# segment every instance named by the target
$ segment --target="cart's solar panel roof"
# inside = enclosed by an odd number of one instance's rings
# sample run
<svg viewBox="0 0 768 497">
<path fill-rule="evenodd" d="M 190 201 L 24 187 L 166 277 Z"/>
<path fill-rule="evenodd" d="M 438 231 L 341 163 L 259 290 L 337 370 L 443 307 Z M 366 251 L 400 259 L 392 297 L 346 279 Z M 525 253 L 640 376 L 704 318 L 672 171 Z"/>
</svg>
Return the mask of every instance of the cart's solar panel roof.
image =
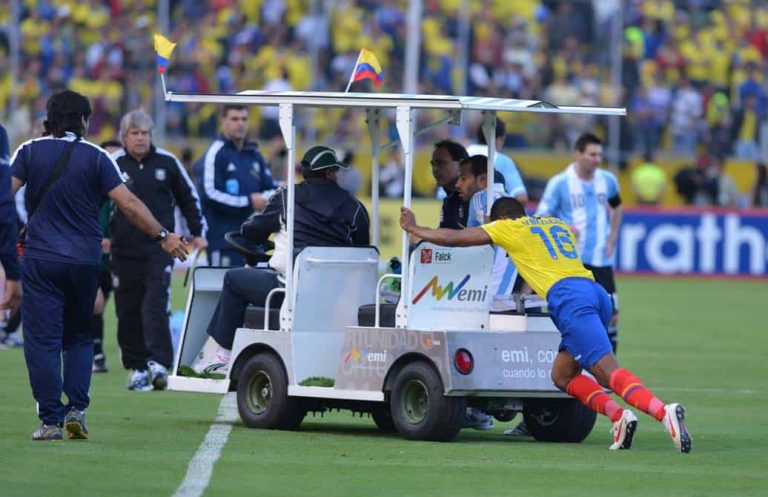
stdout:
<svg viewBox="0 0 768 497">
<path fill-rule="evenodd" d="M 472 110 L 579 114 L 612 115 L 626 115 L 626 109 L 620 108 L 581 106 L 556 106 L 544 101 L 484 97 L 375 93 L 307 92 L 292 91 L 276 92 L 250 90 L 234 94 L 187 94 L 170 92 L 166 93 L 166 100 L 175 102 L 236 103 L 251 105 L 268 105 L 291 104 L 303 107 L 330 107 L 395 108 L 405 106 L 417 109 Z"/>
</svg>

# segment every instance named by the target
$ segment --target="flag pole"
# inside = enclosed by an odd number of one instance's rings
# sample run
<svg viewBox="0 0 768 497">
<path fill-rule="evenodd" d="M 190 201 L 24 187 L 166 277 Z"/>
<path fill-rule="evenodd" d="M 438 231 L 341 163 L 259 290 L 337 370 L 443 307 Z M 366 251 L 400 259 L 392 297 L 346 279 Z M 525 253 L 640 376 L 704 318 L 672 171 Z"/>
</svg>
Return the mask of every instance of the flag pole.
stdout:
<svg viewBox="0 0 768 497">
<path fill-rule="evenodd" d="M 354 76 L 357 69 L 358 64 L 360 60 L 360 58 L 362 54 L 362 50 L 361 50 L 356 60 L 353 70 L 351 74 L 346 88 L 344 93 L 347 93 L 353 81 Z"/>
<path fill-rule="evenodd" d="M 165 80 L 164 76 L 164 72 L 162 73 L 160 73 L 162 86 L 164 96 L 167 95 L 166 83 Z"/>
</svg>

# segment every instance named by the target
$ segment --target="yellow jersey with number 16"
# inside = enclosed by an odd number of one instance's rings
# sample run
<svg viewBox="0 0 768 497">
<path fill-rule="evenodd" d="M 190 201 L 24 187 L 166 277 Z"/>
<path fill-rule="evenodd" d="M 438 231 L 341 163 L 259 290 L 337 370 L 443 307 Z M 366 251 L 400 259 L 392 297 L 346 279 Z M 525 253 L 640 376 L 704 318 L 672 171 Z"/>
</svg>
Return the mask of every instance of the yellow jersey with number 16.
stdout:
<svg viewBox="0 0 768 497">
<path fill-rule="evenodd" d="M 522 217 L 514 220 L 507 219 L 499 220 L 481 226 L 488 234 L 494 244 L 504 249 L 513 260 L 521 275 L 538 295 L 545 298 L 551 287 L 562 279 L 570 277 L 580 277 L 594 280 L 592 273 L 583 266 L 572 231 L 566 223 L 556 217 Z"/>
</svg>

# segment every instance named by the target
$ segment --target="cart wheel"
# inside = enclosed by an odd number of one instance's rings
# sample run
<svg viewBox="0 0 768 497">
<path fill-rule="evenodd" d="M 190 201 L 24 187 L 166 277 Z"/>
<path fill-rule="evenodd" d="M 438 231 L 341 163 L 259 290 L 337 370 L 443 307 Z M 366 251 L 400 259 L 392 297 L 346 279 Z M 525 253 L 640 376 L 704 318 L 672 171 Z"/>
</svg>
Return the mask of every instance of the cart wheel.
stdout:
<svg viewBox="0 0 768 497">
<path fill-rule="evenodd" d="M 371 416 L 375 424 L 382 431 L 388 432 L 396 430 L 392 417 L 389 404 L 385 402 L 384 404 L 378 405 L 371 411 Z"/>
<path fill-rule="evenodd" d="M 526 402 L 524 406 L 524 418 L 526 425 L 534 438 L 539 441 L 577 443 L 583 441 L 591 432 L 595 424 L 597 413 L 574 399 L 539 399 Z"/>
<path fill-rule="evenodd" d="M 414 362 L 404 367 L 396 376 L 390 399 L 390 411 L 395 428 L 401 436 L 413 440 L 450 441 L 456 436 L 461 428 L 466 408 L 466 399 L 457 397 L 446 397 L 443 393 L 442 381 L 436 371 L 429 365 L 423 362 Z"/>
<path fill-rule="evenodd" d="M 252 428 L 291 430 L 297 429 L 303 420 L 306 412 L 300 401 L 287 395 L 287 376 L 281 364 L 272 353 L 259 353 L 247 361 L 238 378 L 237 401 L 239 414 L 245 425 Z"/>
</svg>

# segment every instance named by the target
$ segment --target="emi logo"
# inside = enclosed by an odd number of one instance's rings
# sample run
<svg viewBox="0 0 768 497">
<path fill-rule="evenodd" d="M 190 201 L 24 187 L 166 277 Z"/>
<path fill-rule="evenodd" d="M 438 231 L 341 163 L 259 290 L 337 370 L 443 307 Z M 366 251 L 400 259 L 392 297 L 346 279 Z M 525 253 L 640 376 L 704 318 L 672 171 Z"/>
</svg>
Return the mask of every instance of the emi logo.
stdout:
<svg viewBox="0 0 768 497">
<path fill-rule="evenodd" d="M 422 264 L 430 264 L 432 261 L 432 249 L 422 249 L 421 251 L 421 255 L 420 259 Z"/>
</svg>

